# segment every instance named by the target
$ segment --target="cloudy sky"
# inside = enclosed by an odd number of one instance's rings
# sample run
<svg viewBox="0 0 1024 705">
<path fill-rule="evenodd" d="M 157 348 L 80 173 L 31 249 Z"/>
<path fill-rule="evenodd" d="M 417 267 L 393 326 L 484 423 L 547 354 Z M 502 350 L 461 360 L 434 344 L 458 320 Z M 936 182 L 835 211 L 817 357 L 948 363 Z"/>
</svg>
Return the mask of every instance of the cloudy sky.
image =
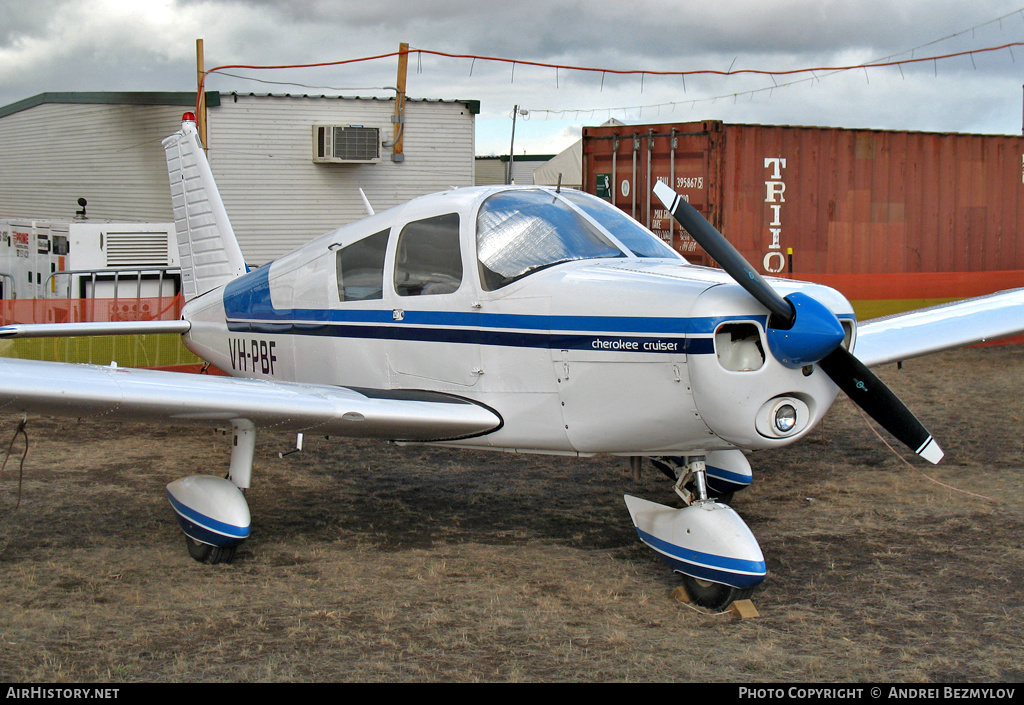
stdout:
<svg viewBox="0 0 1024 705">
<path fill-rule="evenodd" d="M 206 69 L 229 64 L 278 65 L 339 61 L 393 52 L 405 41 L 414 49 L 620 71 L 790 70 L 931 57 L 970 50 L 976 54 L 907 65 L 777 76 L 756 75 L 664 77 L 591 72 L 415 54 L 409 60 L 408 93 L 411 98 L 472 99 L 482 101 L 477 132 L 477 154 L 508 153 L 514 105 L 528 112 L 516 124 L 515 153 L 555 153 L 579 137 L 581 126 L 601 124 L 611 116 L 628 124 L 716 119 L 737 123 L 788 124 L 1013 134 L 1021 134 L 1024 45 L 985 53 L 977 50 L 1024 41 L 1024 0 L 848 0 L 673 0 L 516 0 L 31 0 L 0 0 L 0 106 L 50 91 L 195 91 L 196 38 L 204 38 Z M 209 76 L 207 88 L 224 91 L 388 96 L 396 80 L 396 58 L 319 69 L 231 70 Z"/>
</svg>

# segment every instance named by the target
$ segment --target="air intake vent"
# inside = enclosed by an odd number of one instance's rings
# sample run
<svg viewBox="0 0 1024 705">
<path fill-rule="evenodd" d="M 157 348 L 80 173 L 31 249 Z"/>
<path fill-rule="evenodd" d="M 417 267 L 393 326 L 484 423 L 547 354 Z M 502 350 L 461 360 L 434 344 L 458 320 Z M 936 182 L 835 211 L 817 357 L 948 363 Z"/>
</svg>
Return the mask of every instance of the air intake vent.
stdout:
<svg viewBox="0 0 1024 705">
<path fill-rule="evenodd" d="M 106 266 L 111 267 L 136 266 L 169 266 L 168 241 L 167 232 L 109 232 L 104 234 L 106 257 Z"/>
</svg>

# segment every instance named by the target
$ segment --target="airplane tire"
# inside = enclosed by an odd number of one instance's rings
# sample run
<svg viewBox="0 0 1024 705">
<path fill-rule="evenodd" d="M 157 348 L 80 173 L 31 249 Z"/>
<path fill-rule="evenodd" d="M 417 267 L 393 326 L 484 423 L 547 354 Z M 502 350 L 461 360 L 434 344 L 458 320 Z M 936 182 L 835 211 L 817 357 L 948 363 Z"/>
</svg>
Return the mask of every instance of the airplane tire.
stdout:
<svg viewBox="0 0 1024 705">
<path fill-rule="evenodd" d="M 753 592 L 755 588 L 739 588 L 700 579 L 685 574 L 681 574 L 684 586 L 691 600 L 698 605 L 709 609 L 720 610 L 726 608 L 734 601 L 749 598 Z"/>
<path fill-rule="evenodd" d="M 237 545 L 221 547 L 214 546 L 196 541 L 190 537 L 186 536 L 185 539 L 187 548 L 190 556 L 195 560 L 202 563 L 211 564 L 230 563 L 234 557 Z"/>
</svg>

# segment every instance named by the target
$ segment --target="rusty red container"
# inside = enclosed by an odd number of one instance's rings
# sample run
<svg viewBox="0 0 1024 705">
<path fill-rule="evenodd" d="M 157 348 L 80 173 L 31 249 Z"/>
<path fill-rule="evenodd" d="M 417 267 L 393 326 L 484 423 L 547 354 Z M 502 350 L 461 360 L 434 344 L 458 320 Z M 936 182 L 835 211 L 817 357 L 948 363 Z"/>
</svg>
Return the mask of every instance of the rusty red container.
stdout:
<svg viewBox="0 0 1024 705">
<path fill-rule="evenodd" d="M 708 121 L 686 123 L 589 127 L 583 131 L 583 189 L 609 200 L 663 237 L 692 262 L 712 265 L 707 256 L 673 220 L 650 193 L 655 180 L 665 181 L 707 217 L 754 264 L 765 274 L 823 281 L 840 275 L 856 307 L 865 293 L 893 302 L 886 290 L 899 290 L 899 300 L 927 303 L 993 291 L 982 272 L 1005 273 L 988 279 L 1024 283 L 1024 137 L 782 126 L 737 125 Z M 958 285 L 945 292 L 927 274 L 946 273 Z M 906 274 L 923 274 L 922 294 L 906 287 Z M 870 312 L 881 314 L 904 308 L 886 304 Z"/>
</svg>

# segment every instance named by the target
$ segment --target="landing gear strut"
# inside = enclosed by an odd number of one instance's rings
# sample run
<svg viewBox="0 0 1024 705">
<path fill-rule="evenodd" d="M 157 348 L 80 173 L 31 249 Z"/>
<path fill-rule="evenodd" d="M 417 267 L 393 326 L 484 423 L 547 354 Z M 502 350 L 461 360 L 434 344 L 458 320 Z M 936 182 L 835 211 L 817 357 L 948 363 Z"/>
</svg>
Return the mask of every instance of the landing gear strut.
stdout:
<svg viewBox="0 0 1024 705">
<path fill-rule="evenodd" d="M 251 519 L 244 493 L 250 482 L 255 444 L 255 425 L 245 419 L 232 419 L 233 441 L 228 478 L 205 475 L 195 475 L 174 481 L 167 486 L 168 498 L 184 533 L 188 553 L 194 560 L 209 564 L 228 563 L 234 558 L 238 546 L 248 537 Z"/>
</svg>

